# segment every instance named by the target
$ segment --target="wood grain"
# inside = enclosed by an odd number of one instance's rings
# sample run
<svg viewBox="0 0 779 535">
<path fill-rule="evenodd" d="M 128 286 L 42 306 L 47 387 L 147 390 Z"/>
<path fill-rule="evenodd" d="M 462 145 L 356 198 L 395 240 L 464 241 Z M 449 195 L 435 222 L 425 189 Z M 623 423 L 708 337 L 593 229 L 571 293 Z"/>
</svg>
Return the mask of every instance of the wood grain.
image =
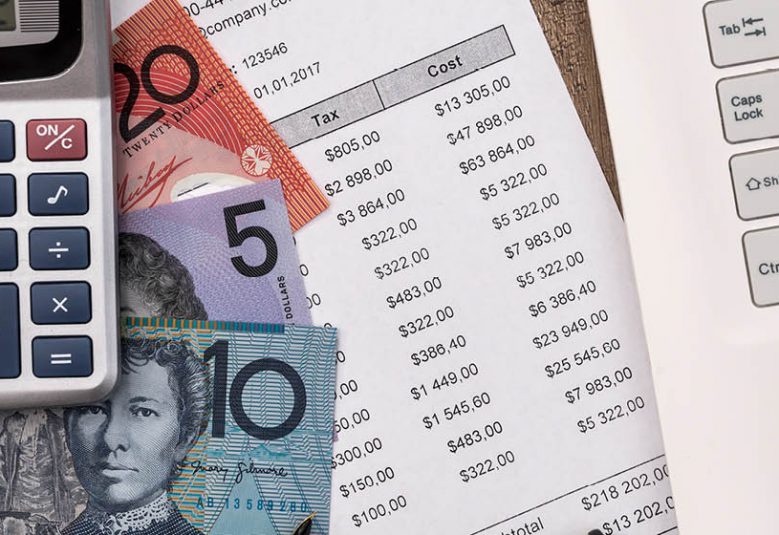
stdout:
<svg viewBox="0 0 779 535">
<path fill-rule="evenodd" d="M 620 200 L 611 143 L 591 30 L 586 0 L 531 0 L 574 103 L 618 205 Z"/>
</svg>

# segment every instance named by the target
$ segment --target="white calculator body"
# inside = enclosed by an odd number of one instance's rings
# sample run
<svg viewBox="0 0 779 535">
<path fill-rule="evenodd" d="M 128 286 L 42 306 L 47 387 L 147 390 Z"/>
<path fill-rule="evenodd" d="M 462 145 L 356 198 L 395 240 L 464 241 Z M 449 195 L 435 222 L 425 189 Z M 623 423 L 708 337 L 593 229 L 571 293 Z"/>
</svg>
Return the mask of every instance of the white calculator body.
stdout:
<svg viewBox="0 0 779 535">
<path fill-rule="evenodd" d="M 0 0 L 0 409 L 78 404 L 94 401 L 109 394 L 118 375 L 118 317 L 117 312 L 115 223 L 111 96 L 110 29 L 107 1 L 99 0 Z"/>
<path fill-rule="evenodd" d="M 647 334 L 680 531 L 683 535 L 762 534 L 778 533 L 776 507 L 779 498 L 779 187 L 779 3 L 775 0 L 653 0 L 649 1 L 589 0 L 589 4 L 615 156 Z"/>
</svg>

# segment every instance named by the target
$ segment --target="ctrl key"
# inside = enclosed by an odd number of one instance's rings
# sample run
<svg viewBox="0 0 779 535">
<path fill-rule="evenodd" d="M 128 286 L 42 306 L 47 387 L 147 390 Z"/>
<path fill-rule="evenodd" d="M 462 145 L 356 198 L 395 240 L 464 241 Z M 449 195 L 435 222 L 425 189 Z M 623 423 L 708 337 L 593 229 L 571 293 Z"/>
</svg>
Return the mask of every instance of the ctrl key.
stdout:
<svg viewBox="0 0 779 535">
<path fill-rule="evenodd" d="M 20 376 L 21 368 L 19 318 L 19 295 L 17 286 L 13 284 L 0 284 L 0 379 L 12 379 Z"/>
<path fill-rule="evenodd" d="M 750 284 L 753 303 L 760 308 L 779 304 L 779 226 L 746 233 L 743 238 L 743 243 Z"/>
</svg>

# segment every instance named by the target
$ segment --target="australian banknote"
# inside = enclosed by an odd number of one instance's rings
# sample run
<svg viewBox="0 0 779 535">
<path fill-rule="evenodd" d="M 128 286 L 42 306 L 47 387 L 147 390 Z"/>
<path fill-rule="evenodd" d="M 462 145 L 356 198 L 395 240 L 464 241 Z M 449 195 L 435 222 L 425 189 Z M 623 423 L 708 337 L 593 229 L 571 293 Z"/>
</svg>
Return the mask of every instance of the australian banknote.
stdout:
<svg viewBox="0 0 779 535">
<path fill-rule="evenodd" d="M 311 327 L 129 318 L 122 337 L 121 363 L 122 375 L 118 388 L 106 401 L 85 407 L 0 413 L 0 533 L 13 534 L 114 535 L 118 534 L 149 535 L 290 535 L 310 514 L 315 513 L 311 534 L 327 534 L 329 517 L 336 340 L 335 330 Z"/>
<path fill-rule="evenodd" d="M 328 203 L 311 178 L 251 100 L 249 96 L 176 0 L 153 0 L 116 28 L 113 48 L 117 126 L 115 136 L 118 158 L 118 206 L 122 213 L 173 202 L 191 190 L 210 191 L 277 178 L 282 182 L 292 227 L 295 231 L 325 209 Z"/>
<path fill-rule="evenodd" d="M 303 280 L 282 191 L 278 179 L 257 184 L 125 214 L 120 219 L 119 252 L 119 273 L 122 309 L 125 315 L 205 320 L 210 319 L 254 322 L 311 324 Z"/>
</svg>

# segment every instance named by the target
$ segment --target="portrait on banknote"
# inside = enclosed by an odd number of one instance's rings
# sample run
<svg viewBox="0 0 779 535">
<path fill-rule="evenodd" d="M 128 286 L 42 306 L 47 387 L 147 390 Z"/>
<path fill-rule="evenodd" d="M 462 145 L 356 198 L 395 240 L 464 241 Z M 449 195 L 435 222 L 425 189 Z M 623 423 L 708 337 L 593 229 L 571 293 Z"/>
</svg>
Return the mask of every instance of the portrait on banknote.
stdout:
<svg viewBox="0 0 779 535">
<path fill-rule="evenodd" d="M 170 482 L 178 476 L 180 465 L 208 422 L 209 392 L 208 369 L 187 342 L 175 342 L 164 339 L 124 339 L 122 346 L 122 378 L 117 389 L 110 398 L 99 404 L 65 410 L 65 425 L 67 441 L 77 476 L 88 496 L 88 503 L 83 513 L 63 531 L 63 535 L 98 535 L 120 533 L 131 533 L 141 535 L 190 535 L 200 533 L 181 514 L 167 493 Z"/>
<path fill-rule="evenodd" d="M 169 484 L 179 473 L 179 467 L 209 420 L 209 374 L 202 358 L 185 342 L 174 342 L 164 339 L 127 339 L 122 342 L 122 379 L 113 395 L 102 403 L 63 410 L 32 410 L 4 414 L 0 435 L 0 488 L 3 508 L 0 512 L 0 535 L 29 534 L 99 535 L 131 532 L 140 535 L 190 535 L 200 533 L 185 520 L 167 494 Z"/>
<path fill-rule="evenodd" d="M 206 320 L 208 316 L 205 307 L 197 295 L 193 277 L 180 260 L 148 236 L 134 233 L 119 233 L 119 274 L 122 311 L 124 315 L 147 317 L 169 317 L 185 319 Z"/>
</svg>

